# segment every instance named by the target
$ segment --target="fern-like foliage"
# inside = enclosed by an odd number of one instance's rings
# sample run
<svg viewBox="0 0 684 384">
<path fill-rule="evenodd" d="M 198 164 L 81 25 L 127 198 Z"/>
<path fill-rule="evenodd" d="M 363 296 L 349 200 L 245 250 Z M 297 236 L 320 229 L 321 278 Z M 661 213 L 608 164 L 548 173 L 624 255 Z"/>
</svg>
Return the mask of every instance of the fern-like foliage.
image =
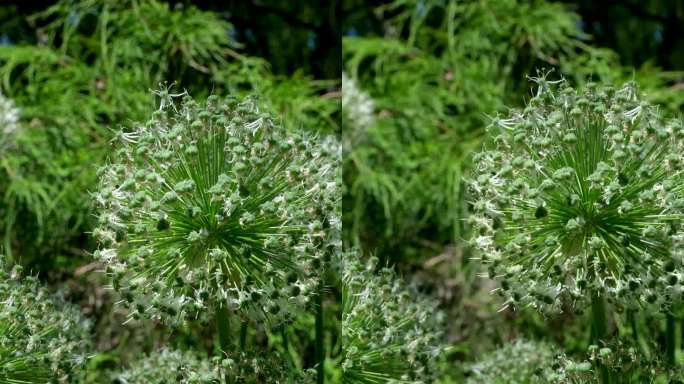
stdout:
<svg viewBox="0 0 684 384">
<path fill-rule="evenodd" d="M 200 10 L 193 6 L 172 5 L 154 0 L 99 1 L 89 0 L 62 0 L 29 18 L 29 23 L 36 29 L 36 35 L 0 46 L 0 73 L 3 91 L 22 111 L 20 123 L 28 127 L 14 136 L 15 145 L 2 158 L 0 193 L 0 211 L 3 217 L 2 234 L 7 254 L 32 265 L 47 268 L 59 260 L 81 255 L 79 248 L 94 248 L 83 233 L 90 231 L 94 224 L 88 208 L 92 205 L 86 190 L 91 190 L 97 179 L 92 164 L 102 163 L 108 154 L 107 142 L 112 138 L 112 127 L 145 119 L 155 108 L 148 91 L 164 81 L 176 82 L 200 97 L 212 91 L 238 95 L 259 94 L 264 108 L 283 118 L 288 127 L 330 132 L 339 132 L 339 104 L 333 91 L 336 81 L 314 81 L 302 74 L 292 77 L 274 76 L 263 59 L 247 57 L 238 53 L 241 46 L 231 38 L 232 25 L 219 14 Z M 60 254 L 60 258 L 47 256 L 55 252 Z"/>
<path fill-rule="evenodd" d="M 3 81 L 2 87 L 22 110 L 22 121 L 31 125 L 16 138 L 17 145 L 3 157 L 2 178 L 8 181 L 0 186 L 3 198 L 0 210 L 4 219 L 3 232 L 7 254 L 15 253 L 31 262 L 41 260 L 46 253 L 58 250 L 65 253 L 84 244 L 81 233 L 90 227 L 88 208 L 90 204 L 82 192 L 91 188 L 95 181 L 95 175 L 90 165 L 104 160 L 110 125 L 141 118 L 154 107 L 149 98 L 149 89 L 168 77 L 200 84 L 208 77 L 209 68 L 215 68 L 225 63 L 235 45 L 228 37 L 229 25 L 214 14 L 203 12 L 193 7 L 175 10 L 168 5 L 153 0 L 133 1 L 84 1 L 60 1 L 29 19 L 37 29 L 36 43 L 29 39 L 0 47 L 0 71 Z M 42 265 L 49 265 L 52 260 L 42 260 Z"/>
</svg>

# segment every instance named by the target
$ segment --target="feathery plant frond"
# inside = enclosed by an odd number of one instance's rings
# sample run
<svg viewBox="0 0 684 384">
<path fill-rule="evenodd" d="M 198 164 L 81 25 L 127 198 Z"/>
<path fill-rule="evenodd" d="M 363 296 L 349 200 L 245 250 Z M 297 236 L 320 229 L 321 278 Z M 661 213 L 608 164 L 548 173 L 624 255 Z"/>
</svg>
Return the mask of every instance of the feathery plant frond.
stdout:
<svg viewBox="0 0 684 384">
<path fill-rule="evenodd" d="M 395 34 L 403 30 L 408 30 L 407 42 L 411 45 L 422 47 L 431 44 L 447 45 L 451 51 L 457 43 L 458 34 L 463 35 L 464 39 L 458 39 L 458 43 L 466 45 L 465 49 L 492 53 L 499 50 L 509 50 L 506 55 L 509 65 L 519 59 L 527 60 L 538 59 L 551 63 L 563 56 L 573 55 L 575 49 L 585 48 L 582 41 L 588 37 L 576 26 L 580 21 L 579 15 L 569 11 L 568 7 L 560 3 L 546 2 L 526 2 L 515 0 L 498 1 L 495 7 L 489 0 L 482 0 L 466 3 L 455 1 L 443 1 L 395 0 L 390 4 L 379 7 L 379 13 L 387 13 L 394 25 L 400 27 L 391 31 Z M 436 22 L 445 27 L 445 33 L 437 34 L 428 27 Z M 491 38 L 490 44 L 483 44 L 482 39 L 485 35 Z M 510 44 L 495 44 L 503 39 L 507 40 Z"/>
<path fill-rule="evenodd" d="M 256 318 L 287 319 L 293 307 L 307 304 L 320 279 L 319 269 L 331 247 L 341 248 L 339 212 L 330 210 L 339 203 L 339 144 L 332 138 L 320 138 L 304 133 L 288 132 L 267 114 L 260 112 L 255 100 L 211 97 L 202 106 L 185 95 L 180 106 L 167 89 L 162 89 L 160 109 L 150 121 L 118 134 L 116 159 L 100 170 L 101 185 L 94 197 L 99 207 L 99 226 L 94 233 L 102 247 L 94 256 L 106 264 L 114 286 L 132 306 L 134 316 L 144 315 L 171 321 L 203 316 L 208 308 L 224 307 L 250 313 Z M 331 237 L 330 227 L 337 228 L 338 235 Z"/>
<path fill-rule="evenodd" d="M 148 64 L 157 79 L 165 73 L 175 70 L 183 71 L 183 68 L 168 68 L 176 62 L 200 72 L 209 73 L 212 65 L 221 65 L 226 63 L 227 57 L 238 55 L 232 50 L 240 46 L 229 38 L 233 26 L 213 13 L 202 11 L 196 7 L 179 5 L 174 9 L 167 3 L 151 0 L 100 1 L 90 0 L 65 0 L 53 5 L 44 11 L 32 16 L 31 21 L 39 25 L 41 31 L 49 38 L 48 45 L 58 47 L 62 53 L 71 56 L 79 56 L 82 48 L 77 43 L 84 39 L 83 32 L 94 30 L 103 43 L 99 46 L 102 63 L 106 69 L 113 69 L 115 65 L 124 67 L 143 62 Z M 96 25 L 92 25 L 94 15 L 99 15 Z M 119 36 L 129 36 L 131 39 L 120 39 Z"/>
<path fill-rule="evenodd" d="M 0 383 L 7 384 L 36 383 L 46 383 L 50 382 L 69 383 L 78 382 L 79 375 L 78 368 L 85 364 L 89 335 L 89 323 L 83 319 L 80 311 L 66 303 L 58 297 L 51 297 L 45 288 L 41 287 L 37 279 L 29 276 L 21 277 L 21 267 L 16 266 L 10 272 L 6 271 L 4 256 L 0 255 L 0 313 Z"/>
<path fill-rule="evenodd" d="M 372 258 L 368 262 L 361 260 L 358 252 L 346 252 L 341 260 L 342 276 L 342 344 L 343 351 L 342 372 L 342 382 L 346 384 L 369 383 L 418 383 L 429 382 L 435 373 L 435 362 L 443 350 L 440 338 L 443 315 L 437 308 L 436 303 L 423 296 L 412 286 L 406 284 L 396 277 L 391 269 L 383 268 L 375 272 L 377 259 Z"/>
<path fill-rule="evenodd" d="M 563 354 L 550 345 L 542 342 L 535 342 L 524 340 L 518 340 L 503 346 L 499 349 L 484 356 L 477 362 L 467 367 L 471 374 L 466 383 L 468 384 L 588 384 L 597 382 L 592 378 L 592 365 L 589 361 L 577 362 L 569 359 Z"/>
<path fill-rule="evenodd" d="M 334 97 L 322 96 L 336 81 L 313 81 L 305 76 L 279 77 L 272 74 L 265 60 L 241 55 L 235 52 L 239 47 L 232 37 L 233 27 L 219 14 L 188 5 L 172 5 L 154 0 L 97 1 L 89 0 L 62 0 L 28 19 L 37 33 L 0 46 L 0 74 L 2 89 L 22 110 L 22 123 L 29 127 L 15 137 L 21 143 L 8 150 L 0 175 L 7 183 L 0 185 L 0 192 L 4 197 L 1 206 L 7 255 L 18 254 L 33 267 L 50 265 L 55 259 L 46 256 L 55 252 L 70 255 L 83 245 L 82 233 L 92 229 L 88 196 L 81 193 L 97 182 L 93 164 L 103 162 L 107 155 L 108 127 L 144 119 L 154 108 L 147 91 L 163 81 L 177 81 L 196 96 L 205 96 L 210 88 L 219 93 L 243 95 L 257 93 L 271 112 L 283 116 L 287 127 L 316 129 L 339 132 L 339 105 Z"/>
<path fill-rule="evenodd" d="M 537 91 L 524 110 L 512 112 L 508 118 L 494 118 L 492 125 L 493 144 L 475 157 L 475 175 L 471 183 L 473 215 L 470 220 L 474 228 L 473 244 L 480 250 L 484 261 L 489 264 L 490 276 L 502 279 L 501 292 L 508 300 L 508 304 L 529 305 L 542 309 L 558 309 L 564 299 L 581 307 L 587 297 L 594 295 L 612 298 L 628 306 L 640 306 L 649 302 L 665 307 L 681 293 L 683 197 L 684 127 L 680 121 L 664 122 L 655 107 L 641 100 L 634 84 L 627 84 L 620 88 L 589 86 L 579 93 L 561 81 L 551 81 L 543 74 L 533 79 Z"/>
<path fill-rule="evenodd" d="M 154 107 L 149 98 L 148 89 L 169 78 L 199 89 L 208 89 L 212 71 L 224 66 L 236 46 L 228 33 L 232 27 L 214 13 L 202 11 L 193 6 L 172 8 L 167 3 L 151 0 L 104 1 L 80 0 L 62 0 L 28 19 L 36 31 L 36 35 L 0 46 L 0 74 L 3 91 L 21 107 L 23 123 L 32 125 L 17 137 L 18 143 L 3 158 L 2 177 L 9 181 L 0 187 L 5 242 L 8 256 L 19 254 L 29 265 L 51 265 L 56 258 L 47 258 L 48 253 L 71 254 L 73 249 L 82 247 L 82 233 L 92 228 L 89 218 L 87 195 L 81 193 L 97 182 L 92 163 L 101 163 L 106 156 L 107 127 L 126 121 L 143 119 Z"/>
</svg>

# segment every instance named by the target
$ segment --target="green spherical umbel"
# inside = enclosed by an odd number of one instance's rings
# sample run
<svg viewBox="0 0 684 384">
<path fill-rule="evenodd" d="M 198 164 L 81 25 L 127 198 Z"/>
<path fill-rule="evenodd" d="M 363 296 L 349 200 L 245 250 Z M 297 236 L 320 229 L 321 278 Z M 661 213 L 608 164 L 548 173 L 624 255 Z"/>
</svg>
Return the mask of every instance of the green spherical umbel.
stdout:
<svg viewBox="0 0 684 384">
<path fill-rule="evenodd" d="M 173 321 L 203 316 L 206 307 L 228 306 L 232 310 L 246 311 L 257 317 L 270 313 L 263 302 L 251 299 L 263 292 L 279 291 L 292 292 L 295 298 L 279 297 L 277 305 L 285 311 L 307 304 L 320 276 L 309 269 L 314 260 L 322 259 L 327 245 L 337 244 L 339 215 L 335 204 L 339 203 L 339 143 L 333 138 L 320 138 L 307 133 L 287 131 L 268 114 L 261 112 L 253 99 L 238 100 L 231 98 L 221 101 L 215 96 L 203 106 L 186 96 L 180 104 L 175 103 L 166 92 L 167 99 L 148 123 L 135 125 L 132 131 L 119 134 L 115 157 L 99 173 L 101 182 L 95 198 L 99 208 L 99 226 L 94 232 L 102 247 L 95 256 L 122 274 L 115 288 L 129 290 L 131 308 L 138 308 L 135 304 L 144 304 L 147 316 Z M 326 221 L 326 230 L 322 230 L 321 221 Z"/>
<path fill-rule="evenodd" d="M 473 245 L 481 251 L 482 259 L 491 265 L 491 276 L 508 276 L 504 293 L 510 304 L 530 304 L 539 308 L 557 309 L 563 298 L 576 304 L 595 293 L 607 298 L 614 297 L 626 305 L 653 300 L 653 291 L 671 299 L 681 291 L 677 275 L 681 270 L 684 235 L 678 227 L 684 216 L 684 174 L 680 165 L 684 162 L 684 128 L 680 122 L 663 122 L 655 108 L 640 100 L 634 85 L 628 84 L 619 89 L 603 88 L 591 85 L 579 93 L 561 82 L 551 82 L 543 78 L 535 79 L 539 85 L 538 91 L 524 110 L 513 112 L 507 119 L 495 119 L 491 127 L 492 140 L 485 150 L 475 156 L 475 173 L 469 184 L 474 232 Z M 653 284 L 635 284 L 636 281 L 647 281 Z"/>
</svg>

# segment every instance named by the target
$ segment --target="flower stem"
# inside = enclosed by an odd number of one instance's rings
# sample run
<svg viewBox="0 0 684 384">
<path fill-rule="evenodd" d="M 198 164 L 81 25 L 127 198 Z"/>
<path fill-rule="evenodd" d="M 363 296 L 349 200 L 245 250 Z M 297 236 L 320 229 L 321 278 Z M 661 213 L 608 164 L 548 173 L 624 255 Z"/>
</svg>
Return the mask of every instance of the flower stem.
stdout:
<svg viewBox="0 0 684 384">
<path fill-rule="evenodd" d="M 220 306 L 217 310 L 216 319 L 219 337 L 219 342 L 222 353 L 228 353 L 231 347 L 230 334 L 230 319 L 228 310 L 226 306 Z M 225 378 L 225 382 L 228 384 L 233 384 L 234 381 L 229 373 L 226 373 Z"/>
<path fill-rule="evenodd" d="M 636 311 L 633 309 L 629 309 L 627 312 L 627 317 L 631 327 L 632 332 L 632 336 L 636 345 L 638 346 L 640 352 L 647 360 L 650 359 L 650 352 L 647 345 L 642 338 L 638 328 L 637 317 Z"/>
<path fill-rule="evenodd" d="M 316 355 L 318 364 L 317 369 L 317 384 L 324 384 L 324 370 L 325 356 L 323 348 L 323 340 L 324 336 L 323 331 L 323 320 L 324 310 L 322 297 L 323 293 L 322 282 L 315 297 L 315 339 Z"/>
<path fill-rule="evenodd" d="M 668 312 L 666 315 L 666 347 L 667 361 L 670 366 L 674 366 L 676 361 L 676 320 L 673 314 Z"/>
<path fill-rule="evenodd" d="M 601 347 L 602 343 L 605 339 L 607 334 L 607 325 L 605 303 L 602 297 L 597 293 L 593 291 L 591 298 L 592 337 L 592 342 Z M 602 384 L 611 384 L 611 376 L 608 368 L 600 362 L 597 362 L 597 367 L 600 372 Z"/>
<path fill-rule="evenodd" d="M 286 326 L 282 324 L 281 329 L 281 333 L 283 341 L 282 342 L 286 360 L 288 367 L 288 383 L 293 383 L 292 377 L 293 367 L 292 356 L 289 349 L 289 342 L 287 330 Z"/>
<path fill-rule="evenodd" d="M 240 350 L 244 352 L 246 344 L 246 341 L 248 329 L 248 325 L 247 321 L 243 321 L 241 322 L 240 335 L 239 343 L 240 347 Z"/>
</svg>

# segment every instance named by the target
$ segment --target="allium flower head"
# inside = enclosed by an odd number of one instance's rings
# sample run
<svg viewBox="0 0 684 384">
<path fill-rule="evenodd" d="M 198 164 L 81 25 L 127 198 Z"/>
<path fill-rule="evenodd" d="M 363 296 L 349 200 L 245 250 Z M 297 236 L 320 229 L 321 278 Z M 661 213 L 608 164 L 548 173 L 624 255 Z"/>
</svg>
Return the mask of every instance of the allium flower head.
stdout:
<svg viewBox="0 0 684 384">
<path fill-rule="evenodd" d="M 52 297 L 39 283 L 34 277 L 22 277 L 20 268 L 16 267 L 10 272 L 6 271 L 2 255 L 0 255 L 0 338 L 0 383 L 45 383 L 49 382 L 70 383 L 77 382 L 79 375 L 78 369 L 85 363 L 88 344 L 89 323 L 82 318 L 79 311 L 58 297 Z"/>
<path fill-rule="evenodd" d="M 184 351 L 165 348 L 154 352 L 143 358 L 132 362 L 131 366 L 126 370 L 116 375 L 116 383 L 123 384 L 165 384 L 170 382 L 184 384 L 223 383 L 226 375 L 237 382 L 244 383 L 260 383 L 265 382 L 277 384 L 287 384 L 288 373 L 304 381 L 306 376 L 288 372 L 283 359 L 278 359 L 278 355 L 268 354 L 257 356 L 242 352 L 225 357 L 211 359 L 191 351 Z"/>
<path fill-rule="evenodd" d="M 589 297 L 591 292 L 631 305 L 655 302 L 665 304 L 681 291 L 682 237 L 681 231 L 684 181 L 684 127 L 681 122 L 663 123 L 656 108 L 640 100 L 633 83 L 618 89 L 591 85 L 579 93 L 561 81 L 551 82 L 542 76 L 536 79 L 537 92 L 524 110 L 512 112 L 507 119 L 494 119 L 492 145 L 475 157 L 475 176 L 470 183 L 473 215 L 470 220 L 475 232 L 473 243 L 489 266 L 490 275 L 501 279 L 501 291 L 513 304 L 526 304 L 545 309 L 556 309 L 564 298 L 575 304 Z"/>
<path fill-rule="evenodd" d="M 376 259 L 372 259 L 367 263 L 359 260 L 356 252 L 349 252 L 342 261 L 343 281 L 342 303 L 343 307 L 342 320 L 343 373 L 342 382 L 346 384 L 359 383 L 429 383 L 434 374 L 436 361 L 443 349 L 440 339 L 443 316 L 434 303 L 422 295 L 412 286 L 406 284 L 396 277 L 391 269 L 385 268 L 375 273 Z"/>
<path fill-rule="evenodd" d="M 126 370 L 117 374 L 115 382 L 122 384 L 136 384 L 141 383 L 160 384 L 172 381 L 181 384 L 220 382 L 222 375 L 218 366 L 214 366 L 210 359 L 201 357 L 190 351 L 186 351 L 167 349 L 162 349 L 151 353 L 143 358 L 134 360 Z"/>
<path fill-rule="evenodd" d="M 219 305 L 258 317 L 285 318 L 291 307 L 307 304 L 320 276 L 318 268 L 332 252 L 341 247 L 339 213 L 331 209 L 339 203 L 339 144 L 333 139 L 287 131 L 267 114 L 260 112 L 254 99 L 240 100 L 211 96 L 203 106 L 186 96 L 178 106 L 167 91 L 159 91 L 163 102 L 151 121 L 118 135 L 116 160 L 100 170 L 101 185 L 94 197 L 99 207 L 99 227 L 93 232 L 101 245 L 95 256 L 106 264 L 114 286 L 131 307 L 132 316 L 146 316 L 174 322 L 189 317 L 199 317 Z"/>
<path fill-rule="evenodd" d="M 578 362 L 568 359 L 565 355 L 546 343 L 523 340 L 516 340 L 485 356 L 478 362 L 468 367 L 469 377 L 466 384 L 586 384 L 595 382 L 592 364 L 588 361 Z"/>
</svg>

